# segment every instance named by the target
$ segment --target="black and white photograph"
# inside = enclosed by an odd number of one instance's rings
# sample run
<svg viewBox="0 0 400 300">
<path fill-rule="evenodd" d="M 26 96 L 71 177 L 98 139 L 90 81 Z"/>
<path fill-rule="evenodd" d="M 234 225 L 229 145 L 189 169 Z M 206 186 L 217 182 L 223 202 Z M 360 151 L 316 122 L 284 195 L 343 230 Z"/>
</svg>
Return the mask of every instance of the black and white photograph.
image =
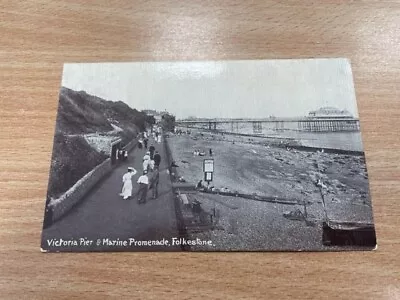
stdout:
<svg viewBox="0 0 400 300">
<path fill-rule="evenodd" d="M 373 250 L 377 247 L 367 169 L 361 134 L 362 119 L 358 112 L 350 60 L 343 58 L 287 59 L 265 60 L 101 63 L 66 63 L 63 68 L 44 216 L 41 252 L 133 251 L 340 251 Z"/>
</svg>

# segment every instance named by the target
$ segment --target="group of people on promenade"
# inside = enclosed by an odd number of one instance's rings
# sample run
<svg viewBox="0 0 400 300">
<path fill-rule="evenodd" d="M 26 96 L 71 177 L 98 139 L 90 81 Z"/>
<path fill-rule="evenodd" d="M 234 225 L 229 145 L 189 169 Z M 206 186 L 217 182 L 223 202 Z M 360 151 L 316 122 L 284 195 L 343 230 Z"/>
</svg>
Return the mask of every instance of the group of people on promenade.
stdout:
<svg viewBox="0 0 400 300">
<path fill-rule="evenodd" d="M 156 143 L 161 144 L 162 139 L 161 128 L 159 127 L 153 127 L 150 131 L 146 131 L 141 134 L 138 141 L 138 148 L 141 149 L 145 148 L 146 149 L 148 148 L 149 138 L 152 137 Z"/>
<path fill-rule="evenodd" d="M 120 149 L 119 151 L 118 149 L 117 155 L 117 159 L 120 161 L 126 161 L 128 157 L 128 152 L 129 151 L 125 150 Z"/>
<path fill-rule="evenodd" d="M 142 174 L 138 179 L 139 189 L 137 195 L 139 204 L 147 202 L 147 194 L 149 190 L 152 190 L 152 198 L 155 199 L 158 197 L 159 171 L 161 160 L 161 156 L 152 143 L 148 148 L 148 142 L 151 134 L 156 143 L 161 143 L 161 128 L 155 127 L 149 132 L 143 132 L 139 138 L 138 145 L 139 150 L 144 149 L 145 153 L 143 157 L 142 164 L 143 169 Z M 125 200 L 132 198 L 132 191 L 133 189 L 132 178 L 138 171 L 132 167 L 128 167 L 128 171 L 124 174 L 122 179 L 123 185 L 120 195 Z"/>
</svg>

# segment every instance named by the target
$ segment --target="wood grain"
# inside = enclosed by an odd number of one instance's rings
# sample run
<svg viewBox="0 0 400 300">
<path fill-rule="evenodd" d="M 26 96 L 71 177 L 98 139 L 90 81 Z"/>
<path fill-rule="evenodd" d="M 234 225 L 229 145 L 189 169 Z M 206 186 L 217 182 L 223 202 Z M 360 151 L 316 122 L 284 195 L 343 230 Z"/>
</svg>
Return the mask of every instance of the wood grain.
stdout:
<svg viewBox="0 0 400 300">
<path fill-rule="evenodd" d="M 400 1 L 394 1 L 194 1 L 120 1 L 114 0 L 80 1 L 37 1 L 0 1 L 0 189 L 2 197 L 0 203 L 0 299 L 71 299 L 75 298 L 156 299 L 194 299 L 201 298 L 224 299 L 400 299 L 399 263 L 400 193 L 400 93 Z M 378 251 L 361 253 L 187 253 L 43 254 L 39 252 L 39 246 L 59 87 L 63 62 L 92 62 L 109 61 L 291 58 L 348 57 L 352 62 L 373 201 L 379 247 Z"/>
</svg>

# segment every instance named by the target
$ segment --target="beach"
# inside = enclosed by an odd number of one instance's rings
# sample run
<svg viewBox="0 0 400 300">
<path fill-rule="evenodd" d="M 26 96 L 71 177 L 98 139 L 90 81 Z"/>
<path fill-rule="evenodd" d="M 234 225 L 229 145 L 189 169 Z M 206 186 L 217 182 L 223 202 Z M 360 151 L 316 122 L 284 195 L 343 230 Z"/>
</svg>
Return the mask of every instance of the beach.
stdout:
<svg viewBox="0 0 400 300">
<path fill-rule="evenodd" d="M 204 210 L 209 211 L 215 209 L 218 213 L 218 230 L 191 233 L 192 237 L 209 238 L 215 241 L 214 250 L 260 250 L 264 249 L 299 250 L 306 249 L 323 250 L 322 239 L 322 222 L 327 220 L 342 222 L 373 223 L 372 217 L 367 175 L 364 156 L 322 152 L 318 150 L 312 151 L 300 151 L 290 147 L 283 147 L 279 140 L 262 139 L 191 130 L 190 134 L 170 135 L 168 140 L 174 160 L 178 166 L 177 171 L 184 181 L 195 184 L 204 178 L 203 159 L 214 159 L 214 173 L 213 180 L 210 184 L 214 191 L 228 191 L 234 193 L 281 199 L 297 202 L 299 205 L 265 202 L 247 198 L 214 194 L 197 193 L 194 197 L 200 202 Z M 307 203 L 307 211 L 308 219 L 313 220 L 313 227 L 297 220 L 288 219 L 283 215 L 298 210 L 305 212 L 302 203 Z M 204 151 L 205 156 L 196 156 L 192 153 L 196 150 Z M 212 157 L 208 152 L 212 148 Z"/>
</svg>

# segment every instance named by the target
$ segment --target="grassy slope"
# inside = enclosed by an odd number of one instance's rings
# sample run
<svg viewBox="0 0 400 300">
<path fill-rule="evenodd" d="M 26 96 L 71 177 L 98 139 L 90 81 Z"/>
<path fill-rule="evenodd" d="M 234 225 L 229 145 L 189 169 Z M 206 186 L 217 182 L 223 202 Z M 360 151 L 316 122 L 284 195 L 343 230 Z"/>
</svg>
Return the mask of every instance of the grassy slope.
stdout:
<svg viewBox="0 0 400 300">
<path fill-rule="evenodd" d="M 113 131 L 112 123 L 123 129 L 123 132 L 119 133 L 123 143 L 126 144 L 136 136 L 139 130 L 143 130 L 145 123 L 145 119 L 146 115 L 131 108 L 123 102 L 114 102 L 105 100 L 88 94 L 82 91 L 78 92 L 64 87 L 60 89 L 59 101 L 59 105 L 56 123 L 56 130 L 54 140 L 53 151 L 48 190 L 48 198 L 58 196 L 69 188 L 84 175 L 107 158 L 104 154 L 94 151 L 91 147 L 80 134 Z"/>
</svg>

